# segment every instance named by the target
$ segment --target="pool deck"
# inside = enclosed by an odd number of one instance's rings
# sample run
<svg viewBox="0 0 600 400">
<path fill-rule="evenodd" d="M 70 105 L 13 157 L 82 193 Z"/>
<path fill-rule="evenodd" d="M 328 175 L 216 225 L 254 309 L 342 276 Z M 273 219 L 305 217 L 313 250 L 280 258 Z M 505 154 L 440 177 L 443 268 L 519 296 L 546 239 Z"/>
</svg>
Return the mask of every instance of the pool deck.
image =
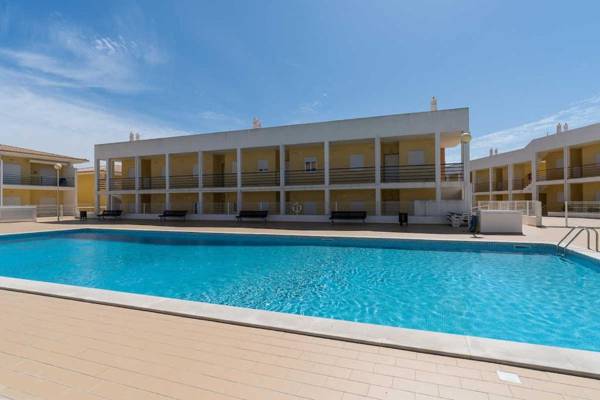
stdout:
<svg viewBox="0 0 600 400">
<path fill-rule="evenodd" d="M 491 400 L 514 399 L 600 399 L 600 381 L 586 378 L 477 361 L 328 339 L 298 334 L 174 316 L 24 293 L 0 290 L 0 398 L 25 399 L 333 399 L 351 400 L 382 399 L 486 399 Z M 496 235 L 473 239 L 470 234 L 445 227 L 362 225 L 335 225 L 336 230 L 325 224 L 208 224 L 191 225 L 176 223 L 165 226 L 134 222 L 78 223 L 67 221 L 59 224 L 49 222 L 0 224 L 0 233 L 8 233 L 98 226 L 134 229 L 164 229 L 219 232 L 268 233 L 470 240 L 483 240 L 555 243 L 565 232 L 564 228 L 527 228 L 523 236 Z M 498 379 L 499 371 L 517 373 L 522 383 L 511 383 Z"/>
</svg>

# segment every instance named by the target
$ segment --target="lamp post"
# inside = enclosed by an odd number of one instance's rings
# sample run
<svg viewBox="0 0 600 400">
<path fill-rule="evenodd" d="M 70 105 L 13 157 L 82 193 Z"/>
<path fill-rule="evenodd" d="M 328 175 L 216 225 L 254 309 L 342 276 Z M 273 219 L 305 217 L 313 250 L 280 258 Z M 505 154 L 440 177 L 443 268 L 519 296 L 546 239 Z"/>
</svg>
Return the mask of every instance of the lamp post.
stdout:
<svg viewBox="0 0 600 400">
<path fill-rule="evenodd" d="M 60 221 L 60 207 L 59 205 L 60 201 L 59 197 L 60 191 L 59 192 L 60 180 L 60 171 L 62 168 L 62 164 L 58 163 L 56 163 L 55 165 L 54 163 L 54 168 L 56 171 L 56 205 L 57 217 L 57 221 Z"/>
</svg>

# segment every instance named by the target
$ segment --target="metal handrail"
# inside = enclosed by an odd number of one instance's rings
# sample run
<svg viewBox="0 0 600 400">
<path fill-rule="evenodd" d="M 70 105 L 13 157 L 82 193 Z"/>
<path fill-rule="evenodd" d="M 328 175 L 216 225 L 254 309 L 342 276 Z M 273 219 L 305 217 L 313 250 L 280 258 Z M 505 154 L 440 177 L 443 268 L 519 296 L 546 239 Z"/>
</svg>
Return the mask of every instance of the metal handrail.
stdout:
<svg viewBox="0 0 600 400">
<path fill-rule="evenodd" d="M 577 238 L 582 232 L 586 232 L 587 238 L 587 250 L 593 250 L 590 241 L 591 238 L 590 231 L 594 233 L 595 237 L 595 251 L 600 253 L 600 235 L 597 228 L 593 227 L 582 226 L 578 226 L 570 229 L 561 239 L 556 246 L 558 253 L 562 248 L 563 252 L 563 255 L 566 254 L 566 250 Z M 576 232 L 571 239 L 567 243 L 566 241 L 569 237 L 575 230 Z M 564 241 L 566 244 L 562 247 L 561 247 Z"/>
</svg>

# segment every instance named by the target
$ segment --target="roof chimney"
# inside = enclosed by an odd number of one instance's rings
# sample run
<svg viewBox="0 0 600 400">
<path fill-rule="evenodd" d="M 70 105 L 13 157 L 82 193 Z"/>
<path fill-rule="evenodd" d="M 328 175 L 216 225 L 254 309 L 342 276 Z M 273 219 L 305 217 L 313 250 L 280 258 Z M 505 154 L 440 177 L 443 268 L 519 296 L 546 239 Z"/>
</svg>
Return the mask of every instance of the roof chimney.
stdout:
<svg viewBox="0 0 600 400">
<path fill-rule="evenodd" d="M 260 119 L 256 117 L 254 117 L 252 123 L 252 128 L 254 129 L 258 128 L 262 128 L 262 124 Z"/>
<path fill-rule="evenodd" d="M 493 156 L 493 148 L 490 148 L 489 151 L 489 156 Z"/>
<path fill-rule="evenodd" d="M 567 123 L 565 122 L 563 125 L 563 132 L 566 132 L 569 128 Z"/>
<path fill-rule="evenodd" d="M 498 148 L 495 148 L 494 153 L 496 156 L 498 153 Z"/>
<path fill-rule="evenodd" d="M 141 135 L 139 134 L 141 133 L 137 132 L 135 134 L 135 139 L 136 141 L 140 140 Z"/>
<path fill-rule="evenodd" d="M 556 134 L 558 134 L 562 132 L 562 126 L 560 122 L 559 122 L 556 127 Z"/>
<path fill-rule="evenodd" d="M 435 96 L 432 96 L 430 103 L 430 111 L 437 111 L 438 109 L 437 104 L 437 100 Z"/>
<path fill-rule="evenodd" d="M 129 136 L 129 141 L 132 142 L 134 141 L 134 135 L 133 131 L 130 131 Z"/>
</svg>

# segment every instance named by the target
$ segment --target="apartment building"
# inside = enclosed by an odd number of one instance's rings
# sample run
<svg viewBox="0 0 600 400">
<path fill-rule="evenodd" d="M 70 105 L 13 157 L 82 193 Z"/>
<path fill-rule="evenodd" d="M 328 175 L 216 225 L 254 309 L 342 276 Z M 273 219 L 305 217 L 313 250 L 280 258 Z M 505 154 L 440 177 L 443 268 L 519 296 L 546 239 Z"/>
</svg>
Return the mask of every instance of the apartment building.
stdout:
<svg viewBox="0 0 600 400">
<path fill-rule="evenodd" d="M 131 218 L 152 218 L 165 209 L 187 209 L 192 219 L 231 219 L 240 210 L 269 210 L 269 219 L 286 220 L 325 221 L 332 210 L 366 210 L 371 221 L 397 221 L 398 212 L 406 212 L 413 221 L 438 222 L 447 211 L 463 211 L 468 209 L 471 200 L 470 187 L 462 178 L 469 175 L 469 114 L 467 108 L 443 110 L 253 129 L 95 145 L 95 169 L 107 171 L 104 175 L 96 175 L 96 209 L 105 201 L 108 208 L 122 210 Z M 458 160 L 447 162 L 446 153 L 454 147 Z"/>
<path fill-rule="evenodd" d="M 491 200 L 538 200 L 542 202 L 544 212 L 550 215 L 562 215 L 565 201 L 578 202 L 600 202 L 600 124 L 594 124 L 575 129 L 563 129 L 561 124 L 554 134 L 532 140 L 528 145 L 521 149 L 472 160 L 471 165 L 474 201 Z"/>
<path fill-rule="evenodd" d="M 76 198 L 75 165 L 88 161 L 84 159 L 6 145 L 0 145 L 0 206 L 18 206 L 33 205 L 37 207 L 37 216 L 43 216 L 56 215 L 57 195 L 59 205 L 65 215 L 73 215 L 76 204 Z"/>
</svg>

